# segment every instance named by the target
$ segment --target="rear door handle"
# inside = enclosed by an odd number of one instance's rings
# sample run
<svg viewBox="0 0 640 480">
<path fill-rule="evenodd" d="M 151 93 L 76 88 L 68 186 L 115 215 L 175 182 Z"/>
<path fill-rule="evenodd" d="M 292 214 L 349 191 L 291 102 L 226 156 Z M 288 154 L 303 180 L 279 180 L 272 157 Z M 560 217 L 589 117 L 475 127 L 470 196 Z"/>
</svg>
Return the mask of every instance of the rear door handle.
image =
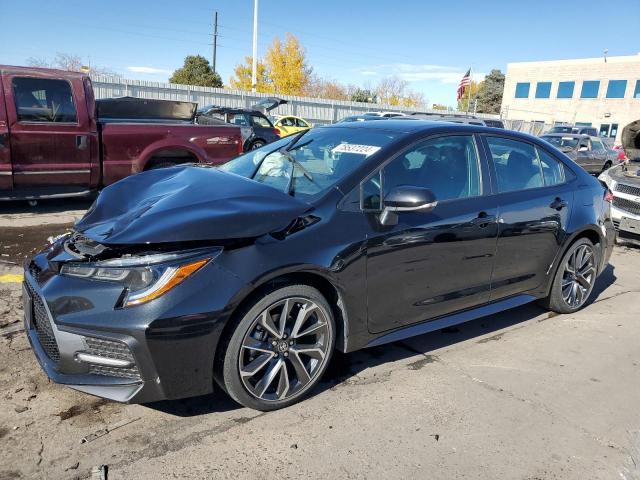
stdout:
<svg viewBox="0 0 640 480">
<path fill-rule="evenodd" d="M 549 206 L 549 207 L 558 211 L 562 210 L 563 208 L 568 207 L 568 203 L 560 198 L 561 197 L 556 197 L 556 198 Z"/>
<path fill-rule="evenodd" d="M 77 149 L 81 150 L 85 150 L 87 148 L 88 144 L 88 136 L 86 135 L 76 135 L 76 145 Z"/>
</svg>

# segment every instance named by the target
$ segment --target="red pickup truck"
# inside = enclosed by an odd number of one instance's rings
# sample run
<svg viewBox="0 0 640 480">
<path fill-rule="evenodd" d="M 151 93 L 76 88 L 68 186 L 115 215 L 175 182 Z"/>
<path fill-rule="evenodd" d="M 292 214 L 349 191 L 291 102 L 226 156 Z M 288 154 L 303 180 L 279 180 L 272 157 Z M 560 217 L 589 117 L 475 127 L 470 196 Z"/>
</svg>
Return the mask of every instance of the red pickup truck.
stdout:
<svg viewBox="0 0 640 480">
<path fill-rule="evenodd" d="M 34 199 L 84 195 L 132 174 L 149 169 L 190 162 L 221 164 L 243 152 L 240 128 L 230 125 L 197 125 L 193 122 L 197 107 L 196 103 L 125 98 L 96 101 L 90 79 L 86 74 L 39 68 L 0 66 L 0 200 Z"/>
</svg>

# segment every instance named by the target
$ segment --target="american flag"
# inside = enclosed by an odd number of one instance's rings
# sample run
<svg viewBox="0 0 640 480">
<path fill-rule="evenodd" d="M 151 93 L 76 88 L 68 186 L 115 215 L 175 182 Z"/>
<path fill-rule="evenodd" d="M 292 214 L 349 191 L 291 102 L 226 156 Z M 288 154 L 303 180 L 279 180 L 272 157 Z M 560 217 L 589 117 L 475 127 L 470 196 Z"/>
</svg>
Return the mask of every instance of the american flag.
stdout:
<svg viewBox="0 0 640 480">
<path fill-rule="evenodd" d="M 464 96 L 466 88 L 467 87 L 469 86 L 471 82 L 470 78 L 471 72 L 470 68 L 465 75 L 462 78 L 459 83 L 457 91 L 457 100 L 459 101 Z"/>
</svg>

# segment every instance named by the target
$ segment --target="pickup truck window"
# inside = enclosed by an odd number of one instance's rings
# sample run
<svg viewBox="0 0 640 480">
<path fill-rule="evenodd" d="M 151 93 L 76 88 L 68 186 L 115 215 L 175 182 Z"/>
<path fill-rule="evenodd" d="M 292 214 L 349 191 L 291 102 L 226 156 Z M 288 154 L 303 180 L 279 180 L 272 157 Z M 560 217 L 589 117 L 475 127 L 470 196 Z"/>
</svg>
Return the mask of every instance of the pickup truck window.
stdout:
<svg viewBox="0 0 640 480">
<path fill-rule="evenodd" d="M 18 121 L 35 122 L 77 123 L 77 117 L 70 84 L 64 80 L 17 77 L 12 80 L 12 85 L 17 113 Z"/>
</svg>

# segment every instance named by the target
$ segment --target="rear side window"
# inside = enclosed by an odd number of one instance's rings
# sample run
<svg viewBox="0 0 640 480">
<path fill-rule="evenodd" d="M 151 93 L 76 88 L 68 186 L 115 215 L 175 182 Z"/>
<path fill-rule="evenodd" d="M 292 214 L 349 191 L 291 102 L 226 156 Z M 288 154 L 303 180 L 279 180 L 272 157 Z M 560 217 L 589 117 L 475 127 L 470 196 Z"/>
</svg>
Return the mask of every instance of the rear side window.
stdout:
<svg viewBox="0 0 640 480">
<path fill-rule="evenodd" d="M 68 123 L 77 123 L 77 117 L 70 84 L 64 80 L 16 77 L 12 80 L 12 85 L 18 121 L 35 122 Z"/>
<path fill-rule="evenodd" d="M 544 183 L 540 161 L 534 147 L 528 143 L 500 137 L 486 137 L 497 176 L 498 189 L 500 193 L 542 187 Z"/>
<path fill-rule="evenodd" d="M 272 126 L 268 119 L 264 117 L 256 115 L 251 115 L 251 118 L 252 126 L 256 127 L 267 128 L 272 128 Z"/>
<path fill-rule="evenodd" d="M 304 128 L 308 128 L 308 124 L 302 120 L 300 119 L 296 119 L 296 126 L 299 127 Z"/>
<path fill-rule="evenodd" d="M 542 168 L 544 183 L 547 186 L 561 184 L 565 182 L 565 169 L 563 164 L 540 148 L 536 148 L 539 160 Z"/>
</svg>

